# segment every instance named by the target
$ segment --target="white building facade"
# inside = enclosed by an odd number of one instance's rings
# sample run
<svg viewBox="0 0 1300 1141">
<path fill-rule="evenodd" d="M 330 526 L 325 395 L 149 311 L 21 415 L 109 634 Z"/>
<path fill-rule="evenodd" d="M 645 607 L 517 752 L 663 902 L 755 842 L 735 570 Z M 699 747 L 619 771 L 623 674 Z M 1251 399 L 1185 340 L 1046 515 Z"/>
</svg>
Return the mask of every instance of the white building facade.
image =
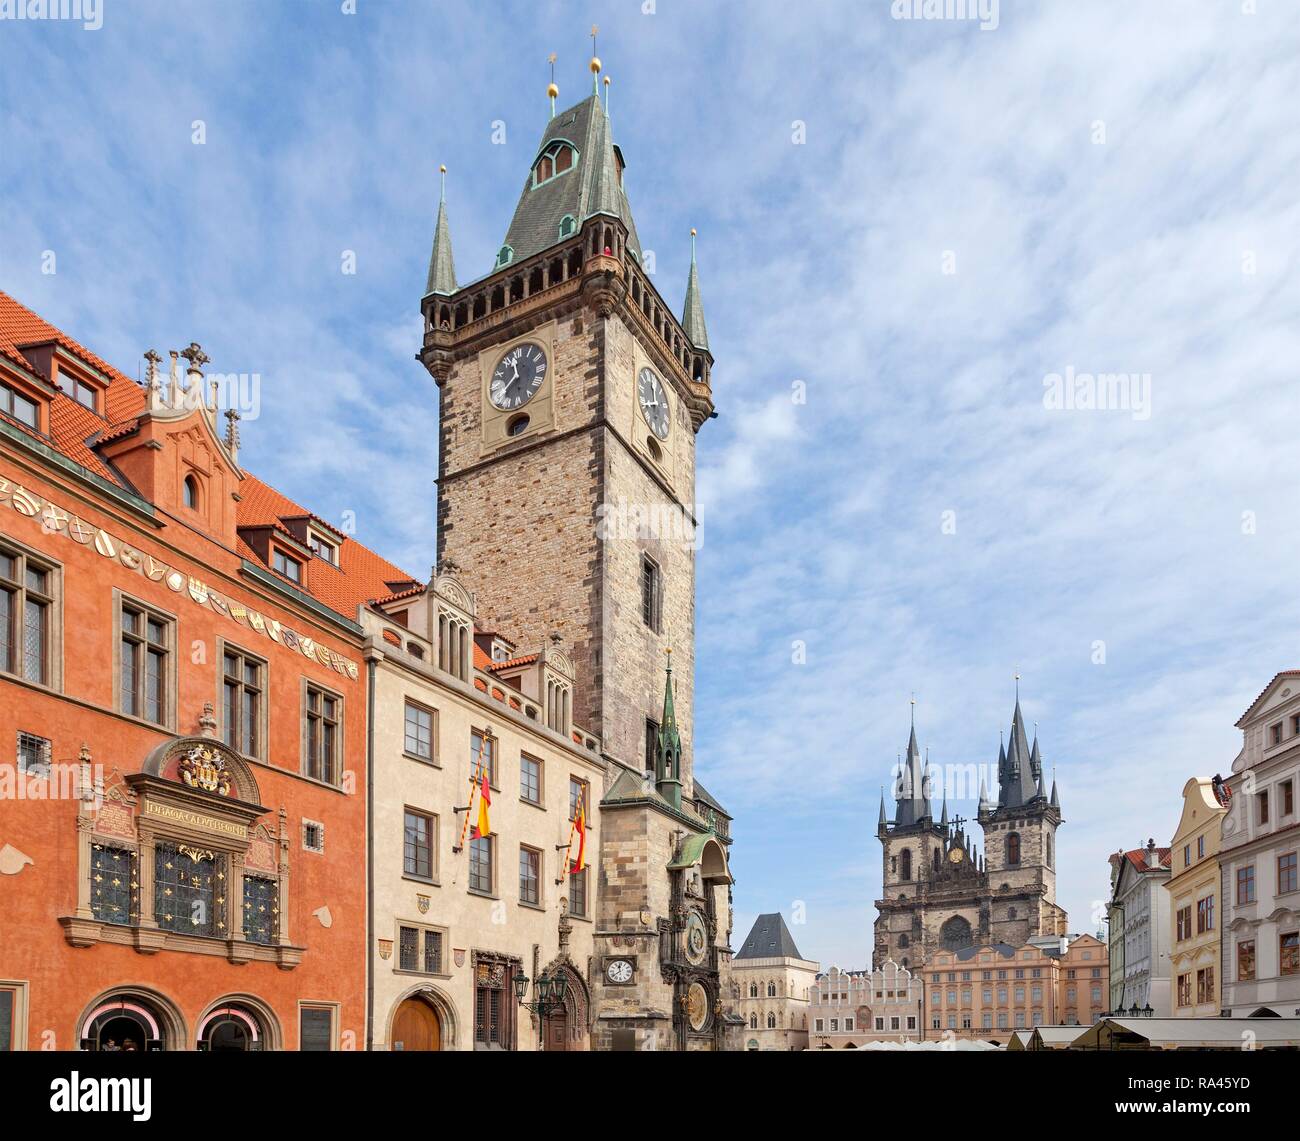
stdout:
<svg viewBox="0 0 1300 1141">
<path fill-rule="evenodd" d="M 882 966 L 870 971 L 846 971 L 834 966 L 818 977 L 810 992 L 810 1049 L 859 1047 L 873 1041 L 919 1041 L 924 1037 L 923 1024 L 924 999 L 922 978 L 891 960 L 886 960 Z"/>
<path fill-rule="evenodd" d="M 1111 896 L 1108 907 L 1110 926 L 1110 982 L 1112 1010 L 1150 1007 L 1155 1016 L 1168 1017 L 1171 1013 L 1169 941 L 1170 913 L 1169 893 L 1164 888 L 1171 871 L 1170 848 L 1156 848 L 1152 839 L 1146 847 L 1111 855 Z"/>
<path fill-rule="evenodd" d="M 1296 866 L 1300 847 L 1300 816 L 1296 813 L 1300 790 L 1300 669 L 1278 673 L 1237 724 L 1243 730 L 1243 746 L 1226 783 L 1230 795 L 1220 851 L 1223 906 L 1223 1012 L 1235 1018 L 1259 1014 L 1288 1018 L 1300 1016 L 1300 869 Z"/>
</svg>

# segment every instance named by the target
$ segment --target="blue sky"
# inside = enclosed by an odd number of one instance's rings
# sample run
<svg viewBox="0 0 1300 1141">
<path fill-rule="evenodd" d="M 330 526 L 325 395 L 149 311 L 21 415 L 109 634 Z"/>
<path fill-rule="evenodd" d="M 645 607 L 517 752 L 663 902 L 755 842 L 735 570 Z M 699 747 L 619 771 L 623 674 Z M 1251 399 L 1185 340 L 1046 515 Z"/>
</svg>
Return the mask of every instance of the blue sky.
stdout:
<svg viewBox="0 0 1300 1141">
<path fill-rule="evenodd" d="M 488 270 L 545 120 L 546 55 L 555 51 L 562 104 L 587 92 L 588 26 L 597 22 L 634 212 L 662 294 L 680 305 L 695 225 L 720 419 L 701 431 L 696 771 L 736 815 L 737 941 L 759 911 L 783 910 L 805 955 L 853 968 L 867 963 L 880 869 L 875 816 L 916 695 L 918 734 L 936 764 L 991 764 L 1013 709 L 1013 673 L 1061 791 L 1060 894 L 1076 930 L 1094 930 L 1110 851 L 1172 836 L 1186 777 L 1226 772 L 1241 743 L 1233 723 L 1276 670 L 1297 665 L 1296 407 L 1300 24 L 1282 1 L 1000 3 L 996 30 L 961 21 L 892 20 L 889 3 L 689 3 L 685 0 L 493 3 L 303 0 L 275 4 L 105 0 L 102 29 L 0 20 L 0 285 L 131 374 L 144 350 L 202 342 L 216 371 L 261 374 L 262 414 L 243 426 L 244 458 L 259 474 L 328 518 L 355 512 L 357 537 L 419 575 L 433 562 L 436 389 L 413 357 L 442 161 L 460 279 Z M 1150 414 L 1046 408 L 1043 378 L 1068 371 L 1150 376 Z"/>
</svg>

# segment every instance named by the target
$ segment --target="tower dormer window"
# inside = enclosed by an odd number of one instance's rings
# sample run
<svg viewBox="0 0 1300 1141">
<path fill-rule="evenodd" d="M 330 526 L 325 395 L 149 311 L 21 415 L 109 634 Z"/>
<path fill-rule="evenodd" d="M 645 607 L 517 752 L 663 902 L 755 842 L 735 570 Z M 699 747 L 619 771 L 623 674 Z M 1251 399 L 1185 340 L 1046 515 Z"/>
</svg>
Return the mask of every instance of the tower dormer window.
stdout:
<svg viewBox="0 0 1300 1141">
<path fill-rule="evenodd" d="M 312 532 L 309 536 L 309 546 L 316 556 L 333 565 L 338 566 L 338 550 L 337 546 L 316 534 Z"/>
<path fill-rule="evenodd" d="M 57 377 L 57 381 L 63 392 L 79 404 L 98 415 L 101 415 L 100 392 L 98 387 L 60 368 Z"/>
<path fill-rule="evenodd" d="M 183 503 L 186 508 L 197 511 L 199 507 L 199 489 L 198 480 L 195 475 L 191 474 L 186 476 L 183 482 Z"/>
<path fill-rule="evenodd" d="M 277 548 L 273 553 L 273 569 L 279 574 L 295 583 L 301 583 L 302 571 L 302 563 Z"/>
<path fill-rule="evenodd" d="M 535 188 L 569 171 L 576 165 L 577 153 L 571 144 L 557 140 L 549 145 L 536 162 L 533 169 L 533 187 Z"/>
<path fill-rule="evenodd" d="M 497 268 L 509 264 L 514 258 L 514 249 L 508 245 L 503 245 L 500 249 L 497 256 L 496 262 Z"/>
<path fill-rule="evenodd" d="M 559 231 L 559 235 L 561 239 L 569 237 L 576 232 L 577 226 L 577 220 L 572 214 L 563 216 L 560 224 Z"/>
</svg>

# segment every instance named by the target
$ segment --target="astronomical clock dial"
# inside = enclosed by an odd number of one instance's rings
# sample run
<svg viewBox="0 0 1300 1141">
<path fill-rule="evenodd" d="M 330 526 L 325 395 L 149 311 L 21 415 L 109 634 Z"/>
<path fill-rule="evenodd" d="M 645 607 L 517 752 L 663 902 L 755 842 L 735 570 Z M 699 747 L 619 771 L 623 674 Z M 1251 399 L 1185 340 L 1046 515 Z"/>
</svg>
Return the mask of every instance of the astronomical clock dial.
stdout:
<svg viewBox="0 0 1300 1141">
<path fill-rule="evenodd" d="M 708 1020 L 709 1010 L 708 993 L 700 983 L 696 982 L 689 987 L 687 993 L 686 1013 L 691 1028 L 697 1032 L 703 1030 Z"/>
<path fill-rule="evenodd" d="M 667 396 L 662 383 L 656 374 L 647 367 L 642 367 L 638 379 L 638 399 L 645 418 L 655 435 L 662 440 L 667 438 L 669 431 L 669 416 Z"/>
<path fill-rule="evenodd" d="M 613 983 L 624 984 L 630 982 L 633 976 L 633 968 L 632 963 L 625 959 L 616 959 L 609 962 L 606 969 L 607 978 Z"/>
<path fill-rule="evenodd" d="M 703 961 L 706 955 L 708 940 L 707 933 L 704 922 L 698 912 L 691 912 L 688 918 L 686 928 L 686 954 L 689 961 L 697 965 Z"/>
<path fill-rule="evenodd" d="M 545 354 L 541 347 L 533 343 L 524 343 L 514 347 L 505 354 L 492 374 L 489 392 L 490 400 L 496 408 L 507 411 L 516 409 L 527 403 L 540 388 L 545 378 L 548 365 Z"/>
</svg>

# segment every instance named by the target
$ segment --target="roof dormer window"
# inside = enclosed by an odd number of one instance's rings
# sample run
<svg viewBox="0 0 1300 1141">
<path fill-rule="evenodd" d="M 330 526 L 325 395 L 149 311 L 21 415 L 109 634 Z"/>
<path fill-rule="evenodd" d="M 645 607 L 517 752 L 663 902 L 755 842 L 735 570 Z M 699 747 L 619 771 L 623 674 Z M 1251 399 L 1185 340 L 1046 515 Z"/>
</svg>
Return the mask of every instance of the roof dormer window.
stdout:
<svg viewBox="0 0 1300 1141">
<path fill-rule="evenodd" d="M 514 254 L 513 248 L 508 245 L 503 245 L 500 249 L 497 256 L 496 262 L 497 268 L 508 264 L 513 260 Z"/>
<path fill-rule="evenodd" d="M 316 534 L 312 532 L 309 536 L 309 547 L 317 557 L 333 565 L 338 566 L 338 550 L 337 546 Z"/>
<path fill-rule="evenodd" d="M 101 416 L 101 391 L 99 387 L 60 367 L 57 374 L 58 385 L 65 394 L 90 411 Z"/>
<path fill-rule="evenodd" d="M 302 563 L 281 550 L 275 549 L 273 553 L 272 566 L 273 570 L 296 584 L 301 584 L 302 578 Z"/>
<path fill-rule="evenodd" d="M 6 384 L 0 384 L 0 411 L 10 416 L 20 423 L 39 431 L 39 408 L 34 400 Z"/>
<path fill-rule="evenodd" d="M 536 188 L 565 173 L 574 167 L 577 161 L 577 152 L 571 144 L 558 140 L 549 145 L 535 163 L 533 170 L 533 187 Z"/>
</svg>

